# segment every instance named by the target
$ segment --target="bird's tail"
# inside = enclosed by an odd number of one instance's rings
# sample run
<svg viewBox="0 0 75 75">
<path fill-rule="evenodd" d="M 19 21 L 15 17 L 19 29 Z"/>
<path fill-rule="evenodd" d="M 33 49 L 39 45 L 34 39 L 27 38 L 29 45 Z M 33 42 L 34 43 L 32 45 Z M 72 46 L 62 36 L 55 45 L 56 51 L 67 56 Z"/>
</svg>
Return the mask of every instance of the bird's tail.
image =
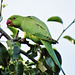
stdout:
<svg viewBox="0 0 75 75">
<path fill-rule="evenodd" d="M 57 66 L 58 64 L 58 66 L 62 71 L 64 75 L 66 75 L 62 68 L 56 55 L 53 49 L 52 48 L 51 44 L 49 42 L 42 40 L 41 41 L 43 45 L 45 45 L 46 48 L 53 61 L 54 61 Z"/>
</svg>

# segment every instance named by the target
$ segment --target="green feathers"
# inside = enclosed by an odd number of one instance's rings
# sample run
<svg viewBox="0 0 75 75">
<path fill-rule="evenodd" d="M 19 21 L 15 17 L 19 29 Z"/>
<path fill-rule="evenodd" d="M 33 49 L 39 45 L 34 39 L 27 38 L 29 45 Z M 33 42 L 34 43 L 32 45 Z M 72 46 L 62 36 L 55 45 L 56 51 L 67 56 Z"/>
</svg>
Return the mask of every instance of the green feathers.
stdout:
<svg viewBox="0 0 75 75">
<path fill-rule="evenodd" d="M 52 48 L 51 43 L 57 43 L 57 41 L 51 38 L 51 35 L 45 23 L 44 23 L 39 19 L 33 16 L 24 17 L 16 15 L 15 15 L 13 16 L 12 16 L 8 19 L 7 24 L 8 25 L 12 26 L 11 24 L 13 24 L 13 26 L 14 27 L 18 28 L 25 32 L 25 38 L 28 38 L 34 41 L 34 42 L 38 42 L 36 43 L 40 42 L 44 45 L 45 45 L 46 48 L 51 57 L 55 63 L 57 66 L 58 64 L 58 66 L 62 71 L 64 73 L 62 68 L 61 67 L 61 66 L 54 51 Z"/>
</svg>

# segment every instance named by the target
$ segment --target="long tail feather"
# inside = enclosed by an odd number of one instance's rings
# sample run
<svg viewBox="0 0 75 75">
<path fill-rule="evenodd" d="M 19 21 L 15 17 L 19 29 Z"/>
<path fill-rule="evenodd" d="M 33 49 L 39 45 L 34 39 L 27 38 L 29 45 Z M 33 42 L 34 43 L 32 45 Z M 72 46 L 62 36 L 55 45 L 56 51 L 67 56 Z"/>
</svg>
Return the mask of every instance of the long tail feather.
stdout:
<svg viewBox="0 0 75 75">
<path fill-rule="evenodd" d="M 58 64 L 58 66 L 62 71 L 64 75 L 66 75 L 62 68 L 56 55 L 53 49 L 52 48 L 51 44 L 49 42 L 42 40 L 41 41 L 45 46 L 48 52 L 55 63 L 57 66 Z"/>
</svg>

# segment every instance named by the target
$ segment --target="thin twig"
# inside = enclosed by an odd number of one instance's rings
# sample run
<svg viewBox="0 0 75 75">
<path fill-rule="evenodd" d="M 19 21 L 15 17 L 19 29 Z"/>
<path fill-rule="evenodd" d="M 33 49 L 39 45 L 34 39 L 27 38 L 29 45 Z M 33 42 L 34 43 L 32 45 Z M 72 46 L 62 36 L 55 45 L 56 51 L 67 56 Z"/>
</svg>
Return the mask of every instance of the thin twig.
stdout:
<svg viewBox="0 0 75 75">
<path fill-rule="evenodd" d="M 11 40 L 13 43 L 13 44 L 17 46 L 15 43 L 16 42 L 13 42 L 13 39 L 3 30 L 0 26 L 0 32 L 3 36 L 9 40 Z M 26 52 L 20 49 L 20 53 L 24 54 L 26 56 L 30 59 L 36 64 L 38 64 L 38 61 L 37 61 L 28 55 L 27 54 Z"/>
<path fill-rule="evenodd" d="M 0 1 L 1 2 L 0 7 L 0 21 L 1 23 L 2 13 L 2 4 L 3 0 Z"/>
<path fill-rule="evenodd" d="M 19 30 L 18 30 L 16 35 L 15 38 L 17 38 L 19 33 Z"/>
<path fill-rule="evenodd" d="M 74 19 L 69 26 L 64 29 L 60 35 L 57 40 L 58 41 L 65 31 L 74 23 L 75 23 L 75 19 Z"/>
</svg>

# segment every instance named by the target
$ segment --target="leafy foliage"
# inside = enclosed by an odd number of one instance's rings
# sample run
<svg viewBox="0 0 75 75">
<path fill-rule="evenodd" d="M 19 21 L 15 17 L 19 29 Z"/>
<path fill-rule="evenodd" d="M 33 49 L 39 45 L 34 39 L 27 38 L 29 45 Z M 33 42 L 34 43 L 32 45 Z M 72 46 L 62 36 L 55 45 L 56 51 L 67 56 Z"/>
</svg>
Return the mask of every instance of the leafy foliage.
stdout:
<svg viewBox="0 0 75 75">
<path fill-rule="evenodd" d="M 10 57 L 8 52 L 4 45 L 1 43 L 0 44 L 0 65 L 4 66 L 2 67 L 7 67 L 8 62 L 9 64 Z"/>
<path fill-rule="evenodd" d="M 49 71 L 48 75 L 49 74 L 50 74 L 54 75 L 52 74 L 57 75 L 60 71 L 60 70 L 58 66 L 57 66 L 49 55 L 46 49 L 47 48 L 43 48 L 42 50 L 43 52 L 42 53 L 44 54 L 41 54 L 40 60 L 44 59 L 43 60 L 43 65 L 46 67 L 47 71 L 46 69 L 45 73 Z M 61 56 L 57 50 L 54 50 L 57 56 L 60 63 L 61 65 L 62 63 L 62 61 Z"/>
<path fill-rule="evenodd" d="M 63 24 L 63 22 L 61 18 L 57 16 L 52 16 L 54 17 L 50 17 L 47 21 L 51 22 L 49 21 L 58 22 L 62 24 Z"/>
<path fill-rule="evenodd" d="M 13 39 L 13 40 L 15 43 L 14 45 L 13 42 L 11 40 L 7 40 L 7 43 L 6 41 L 8 48 L 7 50 L 6 48 L 1 42 L 0 45 L 0 67 L 1 65 L 0 71 L 0 75 L 59 75 L 60 69 L 54 62 L 53 60 L 47 51 L 45 47 L 44 48 L 40 45 L 41 43 L 41 42 L 33 44 L 30 44 L 28 40 L 27 42 L 26 38 L 23 42 L 23 39 L 21 43 L 21 39 L 22 38 L 18 39 L 19 37 L 17 33 L 18 32 L 17 28 L 12 27 L 8 27 L 8 28 L 12 33 L 12 35 L 10 35 Z M 61 18 L 57 16 L 54 16 L 50 18 L 46 21 L 60 22 L 59 23 L 63 24 L 63 22 Z M 62 59 L 60 54 L 55 48 L 54 51 L 59 61 L 60 65 L 62 65 Z M 29 46 L 30 49 L 26 52 L 25 51 L 21 51 L 21 49 L 20 49 L 22 44 L 26 45 L 25 44 Z M 68 40 L 74 44 L 75 44 L 75 39 L 71 38 L 73 37 L 68 36 L 64 36 L 64 38 Z M 21 56 L 21 53 L 29 58 L 28 59 L 27 61 L 27 59 L 23 59 Z M 43 38 L 40 36 L 42 35 L 36 34 L 37 37 L 39 35 L 40 38 Z M 40 58 L 36 59 L 36 56 L 37 58 L 39 53 L 39 57 Z M 14 41 L 14 37 L 16 39 L 18 40 Z"/>
<path fill-rule="evenodd" d="M 55 66 L 55 64 L 49 55 L 46 49 L 44 48 L 41 49 L 41 52 L 40 57 L 38 61 L 40 63 L 36 64 L 34 63 L 36 62 L 32 62 L 26 61 L 25 64 L 23 64 L 24 60 L 20 58 L 22 57 L 19 58 L 20 51 L 18 50 L 20 50 L 17 46 L 13 45 L 13 43 L 12 42 L 8 40 L 7 43 L 9 48 L 8 51 L 7 51 L 5 47 L 1 44 L 0 51 L 1 49 L 1 53 L 3 52 L 2 51 L 7 53 L 4 53 L 8 55 L 2 58 L 2 54 L 1 54 L 0 55 L 1 55 L 1 59 L 5 59 L 6 58 L 7 60 L 7 56 L 10 54 L 10 63 L 8 60 L 8 67 L 7 67 L 2 70 L 2 67 L 1 70 L 1 74 L 3 75 L 4 74 L 9 75 L 7 74 L 14 75 L 16 74 L 17 75 L 30 75 L 28 74 L 33 75 L 44 75 L 42 74 L 47 75 L 48 75 L 52 74 L 53 75 L 53 74 L 56 75 L 56 72 L 58 74 L 60 70 L 56 64 Z M 27 54 L 33 58 L 33 59 L 37 56 L 39 56 L 37 54 L 39 50 L 39 45 L 35 44 L 36 45 L 31 45 L 30 50 L 28 50 Z M 55 53 L 57 53 L 59 54 L 57 54 L 59 59 L 61 59 L 61 58 L 60 54 L 55 50 Z M 0 64 L 1 65 L 5 67 L 4 63 L 6 62 L 4 61 L 3 60 L 2 64 Z M 43 67 L 47 68 L 45 69 L 45 71 Z M 13 62 L 12 59 L 15 59 Z M 31 67 L 34 66 L 35 66 L 35 68 Z M 7 54 L 8 52 L 9 54 Z M 42 66 L 41 64 L 42 62 Z M 61 60 L 60 61 L 61 63 Z"/>
<path fill-rule="evenodd" d="M 14 48 L 13 51 L 14 49 L 13 56 L 13 60 L 18 59 L 20 53 L 20 49 L 15 45 L 14 44 Z"/>
<path fill-rule="evenodd" d="M 23 73 L 24 67 L 22 62 L 20 61 L 18 61 L 17 64 L 17 68 L 16 75 L 23 75 Z"/>
<path fill-rule="evenodd" d="M 30 50 L 27 51 L 27 54 L 31 56 L 33 58 L 37 56 L 37 52 L 39 47 L 38 45 L 31 45 Z"/>
<path fill-rule="evenodd" d="M 16 28 L 8 26 L 8 28 L 12 33 L 11 37 L 12 35 L 13 39 L 16 35 L 18 30 Z"/>
<path fill-rule="evenodd" d="M 73 37 L 67 36 L 65 36 L 63 37 L 72 43 L 75 44 L 75 39 L 71 38 Z"/>
</svg>

